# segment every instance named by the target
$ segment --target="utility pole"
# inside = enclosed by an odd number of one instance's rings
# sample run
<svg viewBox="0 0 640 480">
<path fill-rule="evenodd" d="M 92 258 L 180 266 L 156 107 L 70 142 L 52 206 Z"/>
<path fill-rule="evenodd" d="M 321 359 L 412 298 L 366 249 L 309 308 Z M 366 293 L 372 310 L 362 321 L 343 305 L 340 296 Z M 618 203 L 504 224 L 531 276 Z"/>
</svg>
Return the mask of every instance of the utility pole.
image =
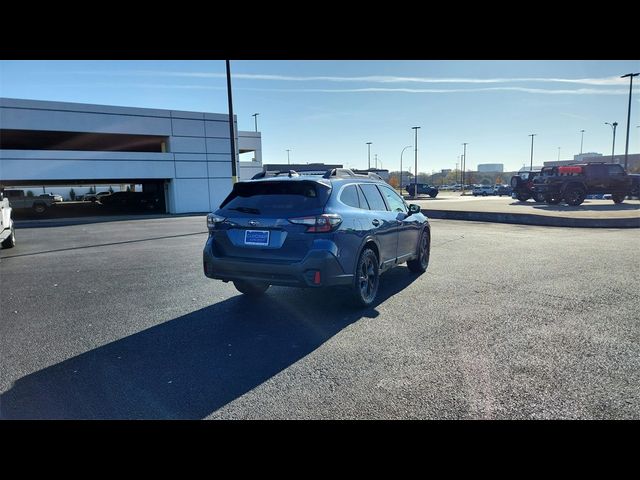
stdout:
<svg viewBox="0 0 640 480">
<path fill-rule="evenodd" d="M 538 135 L 536 134 L 530 134 L 529 137 L 530 135 L 532 139 L 531 144 L 531 156 L 530 171 L 534 170 L 533 169 L 533 148 L 534 136 Z"/>
<path fill-rule="evenodd" d="M 631 107 L 632 95 L 633 77 L 640 75 L 640 73 L 631 73 L 620 76 L 623 78 L 629 77 L 630 81 L 630 85 L 628 106 L 627 129 L 626 136 L 625 159 L 625 171 L 627 171 L 628 165 L 628 158 L 629 136 L 630 121 Z"/>
<path fill-rule="evenodd" d="M 370 169 L 371 168 L 370 163 L 370 147 L 372 143 L 373 142 L 368 142 L 366 143 L 368 146 L 368 169 Z"/>
<path fill-rule="evenodd" d="M 413 198 L 417 198 L 417 190 L 418 176 L 417 155 L 418 148 L 417 131 L 422 127 L 418 126 L 416 126 L 411 128 L 415 130 L 415 144 L 414 142 L 415 150 L 415 170 L 414 175 L 415 181 L 415 185 Z"/>
<path fill-rule="evenodd" d="M 464 196 L 465 190 L 466 176 L 465 172 L 466 166 L 466 147 L 468 143 L 463 143 L 464 151 L 461 163 L 462 163 L 462 174 L 461 172 L 462 180 L 462 193 Z"/>
</svg>

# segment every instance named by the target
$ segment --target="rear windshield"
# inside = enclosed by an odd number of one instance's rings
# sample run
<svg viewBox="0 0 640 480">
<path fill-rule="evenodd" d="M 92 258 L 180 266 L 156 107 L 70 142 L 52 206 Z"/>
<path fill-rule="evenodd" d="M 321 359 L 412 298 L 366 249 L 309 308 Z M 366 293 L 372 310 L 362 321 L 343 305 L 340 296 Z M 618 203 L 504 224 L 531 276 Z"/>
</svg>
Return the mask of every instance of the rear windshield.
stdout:
<svg viewBox="0 0 640 480">
<path fill-rule="evenodd" d="M 261 181 L 257 182 L 244 182 L 236 183 L 231 193 L 220 206 L 221 209 L 230 210 L 234 212 L 256 215 L 260 214 L 286 216 L 309 212 L 314 213 L 323 208 L 328 198 L 330 191 L 330 187 L 313 181 Z"/>
</svg>

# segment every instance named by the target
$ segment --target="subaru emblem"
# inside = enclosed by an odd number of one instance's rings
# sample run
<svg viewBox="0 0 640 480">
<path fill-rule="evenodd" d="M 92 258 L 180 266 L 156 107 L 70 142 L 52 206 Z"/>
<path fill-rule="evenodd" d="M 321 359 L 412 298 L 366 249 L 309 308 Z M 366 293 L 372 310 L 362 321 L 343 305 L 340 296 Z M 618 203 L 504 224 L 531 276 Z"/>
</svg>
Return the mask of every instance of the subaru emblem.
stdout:
<svg viewBox="0 0 640 480">
<path fill-rule="evenodd" d="M 249 223 L 250 226 L 254 226 L 258 225 L 258 222 L 255 220 L 250 220 Z"/>
</svg>

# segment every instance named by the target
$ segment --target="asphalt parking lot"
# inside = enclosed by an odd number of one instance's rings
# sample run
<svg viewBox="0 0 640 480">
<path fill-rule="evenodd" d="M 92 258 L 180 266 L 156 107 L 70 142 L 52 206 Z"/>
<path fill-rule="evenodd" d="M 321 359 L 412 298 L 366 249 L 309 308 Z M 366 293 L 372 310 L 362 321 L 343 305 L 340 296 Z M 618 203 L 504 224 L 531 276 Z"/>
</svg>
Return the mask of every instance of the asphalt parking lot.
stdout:
<svg viewBox="0 0 640 480">
<path fill-rule="evenodd" d="M 260 301 L 246 299 L 230 284 L 209 280 L 203 276 L 201 251 L 206 237 L 204 216 L 149 219 L 17 229 L 17 247 L 0 251 L 0 418 L 189 419 L 640 419 L 640 283 L 639 238 L 637 229 L 587 229 L 433 220 L 431 262 L 426 274 L 417 277 L 401 266 L 382 276 L 380 298 L 373 308 L 360 311 L 345 305 L 342 298 L 325 292 L 272 287 Z"/>
</svg>

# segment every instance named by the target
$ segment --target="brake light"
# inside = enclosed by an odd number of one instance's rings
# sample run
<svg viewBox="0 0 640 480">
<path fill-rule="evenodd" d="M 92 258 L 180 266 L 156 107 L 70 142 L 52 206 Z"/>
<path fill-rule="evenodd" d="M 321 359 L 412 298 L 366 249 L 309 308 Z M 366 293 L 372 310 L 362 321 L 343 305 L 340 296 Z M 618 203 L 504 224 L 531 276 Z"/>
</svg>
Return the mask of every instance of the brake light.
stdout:
<svg viewBox="0 0 640 480">
<path fill-rule="evenodd" d="M 314 216 L 293 218 L 289 219 L 289 222 L 296 224 L 306 225 L 308 227 L 306 232 L 320 233 L 325 232 L 330 232 L 342 222 L 340 215 L 334 214 L 321 214 L 323 215 Z"/>
</svg>

